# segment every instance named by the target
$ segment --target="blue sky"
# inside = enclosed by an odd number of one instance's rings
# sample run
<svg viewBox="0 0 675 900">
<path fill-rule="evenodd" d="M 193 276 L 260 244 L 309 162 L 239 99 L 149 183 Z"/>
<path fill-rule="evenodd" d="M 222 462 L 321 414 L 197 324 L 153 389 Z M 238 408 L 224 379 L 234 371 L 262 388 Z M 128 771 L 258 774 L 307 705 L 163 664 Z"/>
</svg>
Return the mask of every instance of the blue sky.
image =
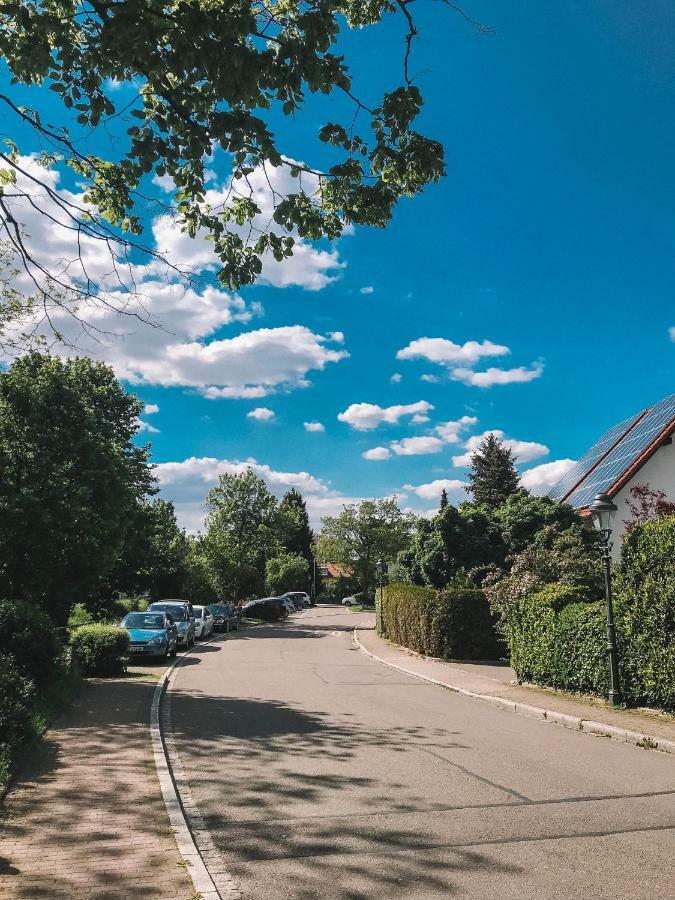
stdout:
<svg viewBox="0 0 675 900">
<path fill-rule="evenodd" d="M 672 161 L 675 157 L 675 6 L 663 0 L 642 4 L 602 0 L 590 4 L 472 1 L 465 5 L 473 17 L 496 27 L 495 35 L 481 38 L 441 4 L 419 4 L 420 31 L 411 68 L 426 98 L 421 128 L 446 144 L 448 175 L 420 197 L 403 202 L 385 231 L 359 229 L 319 252 L 308 245 L 287 270 L 267 269 L 266 282 L 240 291 L 238 301 L 216 292 L 192 300 L 201 317 L 167 312 L 167 330 L 145 334 L 91 351 L 109 360 L 144 401 L 160 408 L 144 416 L 163 487 L 164 495 L 175 499 L 184 525 L 198 528 L 202 498 L 216 475 L 252 458 L 277 492 L 295 483 L 308 495 L 314 520 L 352 498 L 398 493 L 403 506 L 422 512 L 435 506 L 442 481 L 456 486 L 452 496 L 462 499 L 463 458 L 481 432 L 497 429 L 513 442 L 523 470 L 577 458 L 606 427 L 672 392 L 675 261 L 675 195 Z M 366 30 L 343 39 L 360 93 L 370 100 L 397 83 L 400 70 L 400 22 Z M 295 123 L 274 122 L 285 153 L 306 160 L 326 110 L 321 98 Z M 527 484 L 540 491 L 564 465 L 527 475 Z M 223 345 L 221 356 L 207 364 L 203 346 L 240 337 L 239 343 Z M 199 359 L 185 356 L 189 343 L 201 344 Z M 260 396 L 212 398 L 217 391 Z M 160 297 L 160 282 L 148 282 L 148 293 Z M 166 294 L 156 311 L 170 309 L 172 295 Z M 232 375 L 248 353 L 244 374 Z M 307 422 L 321 423 L 323 430 L 306 431 Z M 156 241 L 175 240 L 160 229 Z M 52 101 L 43 91 L 37 100 L 46 106 Z M 355 404 L 372 404 L 387 412 L 361 408 Z M 295 347 L 291 364 L 283 355 Z"/>
</svg>

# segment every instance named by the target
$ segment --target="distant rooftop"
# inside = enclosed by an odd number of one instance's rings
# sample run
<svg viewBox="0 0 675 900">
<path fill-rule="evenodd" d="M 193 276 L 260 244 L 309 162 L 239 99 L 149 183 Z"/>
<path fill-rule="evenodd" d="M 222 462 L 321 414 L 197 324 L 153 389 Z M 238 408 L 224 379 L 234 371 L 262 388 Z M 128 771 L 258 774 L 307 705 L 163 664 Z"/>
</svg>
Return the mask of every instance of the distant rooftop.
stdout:
<svg viewBox="0 0 675 900">
<path fill-rule="evenodd" d="M 666 398 L 659 403 L 632 416 L 605 432 L 597 441 L 549 492 L 548 496 L 561 502 L 566 502 L 578 509 L 586 508 L 598 492 L 605 492 L 612 498 L 627 483 L 664 443 L 668 441 L 675 430 L 675 394 Z"/>
</svg>

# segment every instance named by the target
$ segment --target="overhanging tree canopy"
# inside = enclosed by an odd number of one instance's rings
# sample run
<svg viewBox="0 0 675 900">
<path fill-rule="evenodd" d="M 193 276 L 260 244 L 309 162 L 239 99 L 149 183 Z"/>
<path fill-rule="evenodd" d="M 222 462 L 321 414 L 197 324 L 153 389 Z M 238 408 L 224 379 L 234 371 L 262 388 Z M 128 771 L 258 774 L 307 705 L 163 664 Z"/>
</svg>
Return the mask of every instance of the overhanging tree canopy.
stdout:
<svg viewBox="0 0 675 900">
<path fill-rule="evenodd" d="M 86 188 L 75 200 L 23 164 L 25 149 L 6 139 L 0 157 L 0 234 L 39 293 L 62 305 L 64 290 L 79 298 L 95 296 L 100 287 L 81 271 L 75 279 L 44 270 L 14 212 L 18 201 L 30 202 L 31 185 L 38 184 L 59 212 L 56 218 L 78 247 L 82 239 L 102 241 L 115 261 L 162 256 L 141 243 L 141 209 L 147 202 L 148 176 L 168 178 L 175 188 L 174 202 L 161 205 L 190 236 L 206 234 L 213 243 L 221 285 L 234 289 L 257 279 L 266 253 L 281 261 L 293 253 L 294 238 L 336 238 L 348 223 L 384 227 L 400 197 L 414 195 L 444 174 L 443 146 L 414 129 L 424 99 L 410 76 L 409 59 L 416 32 L 413 0 L 61 0 L 9 0 L 0 6 L 0 53 L 15 85 L 47 85 L 62 102 L 63 114 L 56 125 L 15 99 L 11 89 L 0 94 L 0 102 L 22 128 L 32 130 L 42 148 L 39 160 L 48 166 L 61 158 Z M 342 30 L 378 25 L 388 15 L 401 17 L 401 82 L 374 102 L 357 96 L 350 67 L 338 45 Z M 308 93 L 327 96 L 318 139 L 330 148 L 330 165 L 286 157 L 270 125 L 274 115 L 294 116 L 303 108 Z M 253 172 L 269 173 L 284 168 L 292 186 L 280 194 L 274 188 L 272 221 L 262 221 L 251 179 Z M 224 151 L 232 180 L 224 200 L 214 208 L 207 197 L 207 171 L 217 150 Z M 88 149 L 100 133 L 114 134 L 115 152 L 106 156 Z M 489 31 L 447 0 L 438 0 L 480 31 Z M 135 87 L 132 99 L 114 89 L 121 82 Z"/>
</svg>

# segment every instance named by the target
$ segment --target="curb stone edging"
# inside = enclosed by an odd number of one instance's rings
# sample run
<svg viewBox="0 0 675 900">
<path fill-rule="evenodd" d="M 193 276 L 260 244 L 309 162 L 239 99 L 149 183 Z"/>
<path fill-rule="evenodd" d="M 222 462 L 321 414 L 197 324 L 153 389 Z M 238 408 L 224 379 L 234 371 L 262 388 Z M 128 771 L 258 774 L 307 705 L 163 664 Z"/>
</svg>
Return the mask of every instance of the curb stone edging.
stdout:
<svg viewBox="0 0 675 900">
<path fill-rule="evenodd" d="M 178 850 L 200 900 L 237 900 L 242 896 L 222 865 L 218 865 L 220 872 L 214 874 L 219 883 L 217 887 L 198 846 L 208 842 L 209 846 L 203 846 L 203 850 L 217 853 L 207 831 L 196 840 L 187 818 L 198 824 L 198 811 L 191 796 L 188 783 L 178 759 L 172 737 L 166 738 L 162 729 L 162 724 L 170 725 L 170 695 L 168 691 L 171 680 L 180 666 L 183 658 L 193 652 L 195 645 L 180 657 L 175 658 L 165 669 L 154 691 L 151 707 L 150 729 L 155 766 L 163 799 Z M 162 709 L 162 697 L 168 693 L 166 705 Z M 214 639 L 215 635 L 208 641 L 201 642 L 199 647 Z M 180 782 L 182 794 L 177 790 Z M 186 818 L 185 806 L 189 811 Z M 191 814 L 194 810 L 195 819 Z"/>
<path fill-rule="evenodd" d="M 360 651 L 381 664 L 457 693 L 502 707 L 518 714 L 550 722 L 591 735 L 613 739 L 625 743 L 629 743 L 645 749 L 658 750 L 675 756 L 675 741 L 666 740 L 647 734 L 631 731 L 618 727 L 522 703 L 497 696 L 482 694 L 447 684 L 437 679 L 410 670 L 379 657 L 364 647 L 357 635 L 358 625 L 353 629 L 353 642 Z"/>
</svg>

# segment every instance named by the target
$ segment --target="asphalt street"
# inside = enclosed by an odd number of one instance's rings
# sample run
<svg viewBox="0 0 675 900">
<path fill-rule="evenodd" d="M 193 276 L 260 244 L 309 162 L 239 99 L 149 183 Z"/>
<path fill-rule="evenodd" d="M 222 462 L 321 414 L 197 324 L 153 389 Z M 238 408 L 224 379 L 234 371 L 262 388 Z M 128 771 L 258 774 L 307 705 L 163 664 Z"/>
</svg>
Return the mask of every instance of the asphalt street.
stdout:
<svg viewBox="0 0 675 900">
<path fill-rule="evenodd" d="M 453 896 L 477 898 L 672 898 L 675 894 L 675 760 L 672 756 L 584 734 L 482 703 L 385 667 L 361 653 L 352 643 L 352 627 L 367 618 L 335 607 L 322 607 L 298 613 L 283 623 L 249 629 L 203 647 L 186 658 L 176 676 L 172 699 L 174 737 L 195 801 L 214 842 L 246 900 L 294 898 L 432 898 Z"/>
</svg>

